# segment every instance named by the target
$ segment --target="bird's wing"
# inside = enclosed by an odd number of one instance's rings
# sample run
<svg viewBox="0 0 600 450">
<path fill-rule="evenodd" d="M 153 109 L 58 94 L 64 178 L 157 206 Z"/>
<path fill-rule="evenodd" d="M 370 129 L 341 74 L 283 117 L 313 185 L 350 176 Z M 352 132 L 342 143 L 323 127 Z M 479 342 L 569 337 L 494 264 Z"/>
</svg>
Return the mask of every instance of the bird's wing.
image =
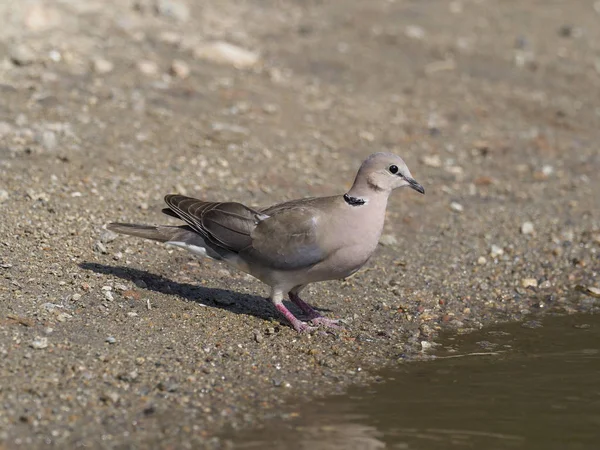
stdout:
<svg viewBox="0 0 600 450">
<path fill-rule="evenodd" d="M 244 250 L 241 255 L 272 269 L 283 270 L 293 270 L 307 268 L 324 260 L 330 252 L 326 251 L 320 244 L 319 239 L 320 215 L 318 210 L 310 206 L 291 205 L 287 208 L 283 208 L 265 220 L 260 221 L 251 233 L 251 246 Z"/>
<path fill-rule="evenodd" d="M 165 199 L 170 211 L 186 223 L 194 230 L 203 236 L 210 243 L 217 246 L 238 253 L 252 244 L 251 233 L 259 222 L 268 216 L 239 203 L 229 202 L 207 202 L 197 199 L 180 195 L 167 195 Z"/>
</svg>

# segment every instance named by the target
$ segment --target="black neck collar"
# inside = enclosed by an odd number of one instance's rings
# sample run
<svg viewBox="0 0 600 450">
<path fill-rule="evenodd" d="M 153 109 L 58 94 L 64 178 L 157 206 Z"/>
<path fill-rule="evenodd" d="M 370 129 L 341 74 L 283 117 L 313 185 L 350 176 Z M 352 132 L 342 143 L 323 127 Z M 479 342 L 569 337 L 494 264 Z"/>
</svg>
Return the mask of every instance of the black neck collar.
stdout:
<svg viewBox="0 0 600 450">
<path fill-rule="evenodd" d="M 342 195 L 346 203 L 352 206 L 360 206 L 365 204 L 366 202 L 364 199 L 353 197 L 346 193 L 346 194 Z"/>
</svg>

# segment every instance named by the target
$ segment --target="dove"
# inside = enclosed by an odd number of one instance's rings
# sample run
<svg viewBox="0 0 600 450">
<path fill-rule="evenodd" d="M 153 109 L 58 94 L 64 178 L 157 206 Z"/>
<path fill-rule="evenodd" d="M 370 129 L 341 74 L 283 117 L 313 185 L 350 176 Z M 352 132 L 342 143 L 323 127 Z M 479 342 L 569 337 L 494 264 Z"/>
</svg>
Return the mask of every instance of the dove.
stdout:
<svg viewBox="0 0 600 450">
<path fill-rule="evenodd" d="M 371 155 L 361 164 L 350 190 L 344 194 L 324 197 L 314 197 L 288 201 L 264 208 L 253 208 L 237 202 L 211 202 L 176 194 L 166 195 L 163 213 L 181 220 L 186 225 L 174 226 L 160 225 L 156 226 L 121 223 L 109 223 L 106 228 L 117 233 L 153 240 L 184 249 L 195 255 L 221 261 L 256 278 L 270 287 L 270 299 L 275 307 L 297 332 L 310 332 L 321 326 L 337 328 L 340 321 L 323 316 L 299 296 L 302 290 L 310 283 L 346 278 L 360 269 L 369 259 L 376 249 L 383 229 L 388 198 L 393 190 L 407 186 L 422 194 L 426 193 L 423 186 L 414 179 L 404 161 L 396 154 L 380 152 Z M 286 295 L 307 317 L 307 322 L 298 319 L 282 302 Z"/>
</svg>

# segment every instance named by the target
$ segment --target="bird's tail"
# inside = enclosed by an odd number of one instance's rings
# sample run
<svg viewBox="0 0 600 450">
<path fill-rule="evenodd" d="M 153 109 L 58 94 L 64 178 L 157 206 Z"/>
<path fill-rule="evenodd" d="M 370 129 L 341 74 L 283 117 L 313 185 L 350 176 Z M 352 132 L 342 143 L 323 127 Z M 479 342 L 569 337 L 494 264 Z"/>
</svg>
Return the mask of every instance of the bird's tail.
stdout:
<svg viewBox="0 0 600 450">
<path fill-rule="evenodd" d="M 178 240 L 182 235 L 186 235 L 190 233 L 189 228 L 177 226 L 152 226 L 135 224 L 119 223 L 110 223 L 105 227 L 109 230 L 117 233 L 163 242 Z"/>
<path fill-rule="evenodd" d="M 152 226 L 135 224 L 119 223 L 110 223 L 105 227 L 109 230 L 118 233 L 147 239 L 161 242 L 178 247 L 182 248 L 198 256 L 207 257 L 217 260 L 221 260 L 227 257 L 231 252 L 225 249 L 207 243 L 202 236 L 186 225 L 182 226 Z"/>
</svg>

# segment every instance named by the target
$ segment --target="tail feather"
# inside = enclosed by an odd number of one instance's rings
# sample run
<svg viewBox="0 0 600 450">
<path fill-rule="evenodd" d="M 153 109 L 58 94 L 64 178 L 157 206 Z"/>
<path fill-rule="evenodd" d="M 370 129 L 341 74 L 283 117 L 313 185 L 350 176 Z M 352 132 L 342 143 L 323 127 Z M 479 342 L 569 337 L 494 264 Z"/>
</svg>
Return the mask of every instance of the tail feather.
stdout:
<svg viewBox="0 0 600 450">
<path fill-rule="evenodd" d="M 136 224 L 120 223 L 110 223 L 105 227 L 109 230 L 118 233 L 157 241 L 183 248 L 197 255 L 214 259 L 219 260 L 226 258 L 230 252 L 225 249 L 206 242 L 201 235 L 196 232 L 189 226 L 152 226 Z"/>
<path fill-rule="evenodd" d="M 192 231 L 186 226 L 152 226 L 136 224 L 118 223 L 111 223 L 106 226 L 108 230 L 118 233 L 162 242 L 166 242 L 176 240 L 180 240 L 189 234 Z"/>
</svg>

